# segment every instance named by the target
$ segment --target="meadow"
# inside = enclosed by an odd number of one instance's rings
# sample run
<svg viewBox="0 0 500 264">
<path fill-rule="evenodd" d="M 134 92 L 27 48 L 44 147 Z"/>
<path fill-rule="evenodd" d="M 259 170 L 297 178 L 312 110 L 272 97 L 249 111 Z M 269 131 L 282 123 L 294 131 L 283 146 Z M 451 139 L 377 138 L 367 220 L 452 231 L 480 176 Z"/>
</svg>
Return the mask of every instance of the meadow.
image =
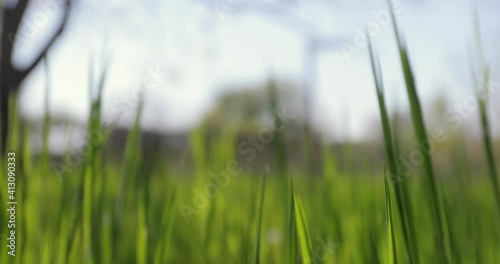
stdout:
<svg viewBox="0 0 500 264">
<path fill-rule="evenodd" d="M 414 147 L 422 159 L 414 174 L 409 175 L 399 160 L 401 143 L 387 111 L 381 68 L 374 50 L 369 47 L 374 85 L 366 89 L 376 89 L 383 132 L 384 161 L 379 170 L 364 169 L 354 161 L 346 161 L 358 167 L 355 174 L 347 169 L 340 170 L 337 155 L 325 144 L 304 151 L 319 151 L 320 161 L 317 169 L 294 170 L 287 156 L 296 149 L 283 143 L 287 124 L 276 114 L 281 105 L 271 84 L 269 88 L 269 115 L 273 116 L 274 123 L 262 145 L 272 150 L 272 158 L 258 169 L 244 169 L 236 141 L 237 130 L 222 128 L 217 135 L 208 135 L 207 124 L 203 124 L 191 132 L 189 138 L 189 157 L 192 167 L 184 173 L 172 170 L 168 159 L 152 150 L 145 151 L 141 146 L 141 120 L 142 100 L 138 105 L 134 124 L 129 132 L 122 159 L 118 161 L 107 158 L 105 148 L 111 130 L 102 124 L 102 92 L 105 87 L 106 73 L 102 74 L 98 85 L 88 90 L 95 91 L 87 125 L 87 135 L 98 135 L 96 140 L 89 140 L 84 150 L 75 156 L 69 148 L 62 159 L 54 159 L 49 151 L 50 116 L 47 111 L 43 124 L 42 151 L 35 155 L 30 140 L 30 127 L 22 122 L 14 95 L 10 100 L 12 113 L 8 153 L 15 153 L 15 182 L 15 192 L 8 192 L 8 154 L 0 162 L 1 177 L 0 216 L 1 222 L 0 263 L 309 263 L 500 263 L 500 197 L 497 171 L 487 110 L 488 98 L 482 95 L 477 98 L 481 120 L 484 173 L 468 170 L 465 149 L 452 158 L 457 163 L 453 171 L 436 170 L 429 147 L 430 135 L 425 125 L 410 56 L 394 22 L 395 32 L 410 105 L 415 139 L 423 145 Z M 16 200 L 15 233 L 15 257 L 8 254 L 11 228 L 7 225 L 10 215 L 8 201 Z M 489 71 L 485 65 L 480 65 L 482 83 L 489 84 Z M 312 145 L 313 139 L 305 136 L 304 145 Z M 68 157 L 79 157 L 80 161 L 76 166 Z M 478 84 L 479 90 L 489 88 Z M 261 154 L 256 146 L 255 155 Z"/>
</svg>

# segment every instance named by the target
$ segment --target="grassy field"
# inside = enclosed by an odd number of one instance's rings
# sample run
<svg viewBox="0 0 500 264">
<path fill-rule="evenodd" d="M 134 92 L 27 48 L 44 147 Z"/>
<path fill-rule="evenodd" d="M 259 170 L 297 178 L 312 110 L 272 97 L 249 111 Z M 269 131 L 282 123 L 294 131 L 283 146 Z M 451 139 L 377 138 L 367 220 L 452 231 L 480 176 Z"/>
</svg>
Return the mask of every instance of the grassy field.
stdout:
<svg viewBox="0 0 500 264">
<path fill-rule="evenodd" d="M 142 102 L 138 105 L 135 123 L 129 134 L 121 162 L 110 160 L 104 150 L 111 129 L 103 126 L 101 118 L 101 101 L 106 75 L 101 76 L 88 120 L 88 135 L 96 136 L 87 141 L 86 148 L 78 154 L 69 151 L 62 160 L 54 160 L 48 152 L 49 114 L 44 122 L 43 148 L 40 154 L 33 155 L 29 126 L 21 124 L 13 96 L 9 152 L 15 153 L 15 192 L 7 192 L 8 176 L 1 177 L 0 216 L 1 222 L 0 263 L 327 263 L 500 263 L 500 199 L 493 145 L 487 115 L 487 98 L 478 97 L 484 146 L 484 166 L 488 168 L 488 176 L 467 170 L 466 159 L 455 161 L 462 166 L 452 171 L 436 171 L 429 148 L 416 148 L 423 159 L 417 173 L 409 176 L 398 161 L 399 143 L 385 107 L 382 72 L 375 53 L 370 49 L 374 81 L 378 99 L 384 136 L 380 141 L 385 147 L 386 162 L 376 172 L 357 167 L 357 174 L 338 169 L 336 157 L 329 147 L 323 146 L 321 167 L 314 172 L 291 170 L 286 154 L 295 150 L 282 142 L 285 131 L 274 130 L 270 142 L 275 156 L 260 170 L 245 170 L 239 163 L 235 131 L 223 130 L 207 144 L 207 130 L 203 125 L 191 132 L 189 158 L 193 164 L 191 173 L 173 173 L 168 159 L 153 151 L 143 151 L 140 139 L 140 121 Z M 402 38 L 396 34 L 416 138 L 427 147 L 429 140 L 409 58 Z M 10 217 L 8 201 L 17 200 L 15 220 L 15 258 L 8 254 L 14 250 L 8 247 L 11 228 L 6 224 Z M 269 112 L 274 115 L 280 101 L 270 86 Z M 8 154 L 0 163 L 2 175 L 8 171 Z M 489 74 L 486 69 L 481 74 L 488 84 Z M 276 127 L 280 127 L 282 120 L 275 115 Z"/>
</svg>

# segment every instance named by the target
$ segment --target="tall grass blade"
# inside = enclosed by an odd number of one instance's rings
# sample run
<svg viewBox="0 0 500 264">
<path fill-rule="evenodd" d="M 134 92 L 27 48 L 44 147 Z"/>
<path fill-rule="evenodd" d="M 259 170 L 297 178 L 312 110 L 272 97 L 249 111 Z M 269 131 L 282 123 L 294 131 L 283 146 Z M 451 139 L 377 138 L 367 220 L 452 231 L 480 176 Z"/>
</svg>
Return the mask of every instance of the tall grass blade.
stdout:
<svg viewBox="0 0 500 264">
<path fill-rule="evenodd" d="M 174 188 L 169 198 L 163 209 L 161 224 L 160 234 L 161 234 L 155 254 L 155 258 L 154 263 L 156 264 L 167 263 L 168 251 L 169 243 L 171 239 L 171 234 L 173 225 L 174 213 L 174 206 L 177 192 Z"/>
<path fill-rule="evenodd" d="M 369 42 L 369 51 L 371 66 L 376 88 L 378 102 L 381 118 L 384 137 L 384 143 L 387 161 L 389 165 L 389 176 L 395 188 L 397 205 L 399 210 L 399 215 L 403 230 L 403 235 L 405 240 L 407 252 L 411 263 L 419 263 L 418 256 L 418 246 L 416 236 L 415 227 L 413 221 L 413 211 L 406 182 L 403 182 L 405 178 L 397 163 L 397 158 L 399 154 L 397 143 L 395 140 L 393 141 L 391 128 L 386 106 L 382 80 L 381 71 L 378 59 L 374 55 L 370 40 Z"/>
<path fill-rule="evenodd" d="M 431 206 L 435 220 L 435 224 L 438 230 L 438 236 L 437 241 L 441 251 L 442 263 L 449 263 L 445 238 L 445 228 L 446 224 L 443 216 L 442 205 L 442 199 L 438 191 L 436 179 L 434 172 L 430 150 L 430 143 L 426 131 L 424 119 L 422 113 L 421 106 L 412 69 L 405 44 L 402 37 L 400 37 L 397 22 L 394 16 L 394 12 L 392 8 L 392 4 L 389 2 L 391 18 L 399 52 L 399 56 L 404 76 L 408 98 L 410 103 L 410 107 L 413 124 L 417 140 L 420 146 L 419 150 L 423 159 L 423 166 L 425 175 L 430 193 L 431 201 Z"/>
<path fill-rule="evenodd" d="M 260 192 L 258 203 L 257 228 L 256 226 L 256 239 L 255 254 L 254 263 L 258 264 L 260 262 L 261 240 L 261 230 L 263 214 L 264 202 L 265 193 L 266 177 L 264 173 L 261 179 L 260 189 L 259 194 Z"/>
<path fill-rule="evenodd" d="M 296 218 L 295 211 L 294 194 L 294 190 L 293 177 L 291 174 L 289 178 L 288 203 L 288 222 L 286 234 L 287 258 L 287 264 L 296 264 L 297 246 L 297 239 Z"/>
<path fill-rule="evenodd" d="M 451 255 L 450 262 L 459 264 L 463 263 L 461 256 L 461 255 L 457 242 L 458 242 L 456 237 L 455 236 L 455 232 L 453 224 L 454 224 L 451 214 L 450 206 L 446 203 L 446 200 L 444 200 L 444 214 L 446 218 L 448 230 L 448 238 L 450 242 L 450 247 Z"/>
<path fill-rule="evenodd" d="M 113 250 L 112 223 L 111 210 L 105 210 L 107 211 L 103 211 L 103 214 L 101 226 L 101 249 L 102 249 L 100 253 L 101 255 L 101 263 L 113 263 L 113 254 L 114 250 Z"/>
<path fill-rule="evenodd" d="M 478 94 L 477 98 L 479 106 L 480 112 L 480 117 L 482 132 L 482 136 L 483 144 L 487 162 L 489 176 L 496 201 L 498 212 L 500 215 L 500 190 L 497 169 L 496 167 L 491 135 L 490 130 L 490 126 L 488 118 L 487 110 L 487 106 L 488 102 L 487 96 L 482 96 L 478 95 L 481 93 L 488 94 L 488 87 L 490 82 L 489 78 L 489 70 L 487 69 L 484 73 L 484 91 L 476 93 Z"/>
<path fill-rule="evenodd" d="M 87 143 L 87 156 L 85 162 L 83 188 L 83 204 L 82 223 L 83 255 L 84 263 L 94 263 L 94 253 L 92 249 L 94 244 L 94 239 L 92 235 L 93 231 L 93 220 L 94 186 L 96 182 L 94 180 L 100 170 L 101 157 L 100 152 L 103 143 L 102 140 L 96 139 L 98 140 L 89 140 Z M 107 75 L 107 71 L 105 67 L 98 84 L 98 92 L 95 100 L 92 98 L 91 108 L 88 125 L 88 132 L 89 137 L 96 135 L 100 135 L 101 129 L 101 111 L 102 93 L 105 83 Z M 89 91 L 92 91 L 92 82 L 89 87 Z M 92 68 L 90 68 L 88 72 L 92 73 Z M 93 67 L 91 63 L 89 67 Z"/>
<path fill-rule="evenodd" d="M 41 170 L 43 174 L 48 174 L 48 166 L 50 163 L 49 145 L 50 125 L 51 121 L 50 114 L 50 97 L 51 83 L 49 63 L 47 57 L 45 57 L 44 60 L 46 76 L 46 81 L 45 100 L 44 111 L 45 111 L 44 115 L 43 124 L 42 141 L 41 164 Z"/>
<path fill-rule="evenodd" d="M 384 171 L 385 201 L 386 213 L 387 235 L 388 239 L 389 257 L 389 264 L 397 264 L 397 255 L 395 238 L 394 233 L 394 226 L 392 217 L 393 211 L 392 213 L 392 208 L 389 187 L 386 172 L 385 165 L 384 167 Z"/>
<path fill-rule="evenodd" d="M 129 133 L 126 144 L 125 149 L 124 159 L 121 172 L 120 184 L 118 196 L 116 200 L 115 207 L 115 228 L 117 227 L 120 218 L 122 214 L 125 202 L 127 189 L 134 183 L 135 176 L 138 168 L 139 164 L 137 157 L 138 152 L 139 148 L 140 132 L 140 123 L 143 105 L 143 100 L 141 99 L 137 107 L 136 112 L 134 123 L 132 129 Z"/>
<path fill-rule="evenodd" d="M 298 244 L 301 254 L 301 258 L 303 263 L 312 263 L 313 259 L 312 258 L 312 250 L 308 227 L 303 207 L 300 198 L 294 194 L 294 208 L 296 219 L 296 226 L 297 232 Z"/>
<path fill-rule="evenodd" d="M 484 62 L 483 47 L 482 49 L 480 29 L 479 18 L 476 5 L 474 11 L 474 27 L 476 44 L 477 68 L 472 77 L 474 83 L 477 101 L 479 108 L 480 119 L 482 134 L 482 140 L 487 162 L 489 176 L 496 202 L 498 216 L 500 216 L 500 189 L 497 170 L 495 162 L 494 152 L 492 143 L 489 120 L 488 119 L 488 103 L 490 91 L 490 70 L 488 65 Z M 482 76 L 478 79 L 476 75 Z M 481 77 L 482 80 L 478 81 Z"/>
<path fill-rule="evenodd" d="M 138 205 L 137 211 L 138 223 L 136 233 L 137 231 L 136 237 L 137 241 L 136 242 L 136 263 L 141 264 L 148 264 L 148 238 L 147 217 L 146 208 L 145 195 L 144 191 L 139 193 L 137 207 Z"/>
<path fill-rule="evenodd" d="M 283 135 L 283 131 L 274 130 L 274 138 L 273 142 L 275 150 L 275 157 L 279 175 L 283 178 L 287 177 L 286 176 L 287 160 L 284 142 Z M 278 109 L 279 105 L 278 97 L 276 84 L 275 84 L 274 80 L 271 80 L 268 87 L 270 102 L 270 109 L 274 122 L 273 126 L 278 127 L 282 127 L 285 125 L 277 114 Z"/>
</svg>

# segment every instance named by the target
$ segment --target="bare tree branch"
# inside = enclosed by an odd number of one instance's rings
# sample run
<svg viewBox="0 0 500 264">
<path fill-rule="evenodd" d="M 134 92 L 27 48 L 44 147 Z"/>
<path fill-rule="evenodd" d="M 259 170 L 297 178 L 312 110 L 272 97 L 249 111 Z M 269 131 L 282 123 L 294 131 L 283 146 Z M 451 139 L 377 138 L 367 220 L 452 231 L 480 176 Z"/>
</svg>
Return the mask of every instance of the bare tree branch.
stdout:
<svg viewBox="0 0 500 264">
<path fill-rule="evenodd" d="M 18 32 L 22 21 L 25 16 L 30 0 L 19 0 L 15 7 L 3 6 L 3 24 L 0 25 L 1 29 L 1 40 L 0 73 L 0 156 L 5 153 L 7 144 L 7 137 L 9 129 L 9 113 L 8 100 L 11 94 L 17 92 L 20 84 L 23 80 L 39 63 L 56 40 L 62 33 L 68 19 L 71 8 L 71 0 L 65 0 L 64 4 L 64 16 L 57 30 L 40 53 L 29 66 L 23 69 L 16 69 L 12 62 L 12 57 L 14 49 L 14 45 L 18 39 Z"/>
<path fill-rule="evenodd" d="M 57 30 L 40 53 L 29 66 L 23 69 L 13 69 L 15 73 L 14 81 L 18 84 L 35 68 L 46 55 L 51 46 L 55 43 L 57 39 L 63 32 L 68 20 L 71 8 L 71 0 L 66 0 L 64 8 L 64 15 L 63 19 L 59 25 Z M 15 86 L 18 87 L 18 85 Z"/>
</svg>

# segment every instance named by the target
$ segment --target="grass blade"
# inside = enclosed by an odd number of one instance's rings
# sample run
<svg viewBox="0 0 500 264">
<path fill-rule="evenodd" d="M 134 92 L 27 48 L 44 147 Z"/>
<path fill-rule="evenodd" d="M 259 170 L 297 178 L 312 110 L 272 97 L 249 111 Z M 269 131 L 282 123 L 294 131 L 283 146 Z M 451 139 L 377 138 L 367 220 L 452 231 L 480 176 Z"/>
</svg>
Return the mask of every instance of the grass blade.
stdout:
<svg viewBox="0 0 500 264">
<path fill-rule="evenodd" d="M 372 71 L 374 78 L 378 101 L 381 118 L 384 137 L 384 143 L 387 161 L 390 169 L 389 174 L 395 189 L 397 205 L 398 206 L 400 219 L 403 229 L 403 233 L 409 258 L 411 263 L 419 263 L 418 256 L 418 244 L 417 244 L 415 228 L 413 221 L 413 209 L 410 202 L 409 193 L 406 183 L 403 182 L 404 179 L 402 170 L 398 167 L 397 159 L 399 151 L 396 140 L 393 141 L 391 128 L 386 106 L 385 101 L 382 76 L 381 75 L 379 62 L 374 55 L 370 40 L 369 43 L 369 51 Z"/>
<path fill-rule="evenodd" d="M 488 65 L 484 61 L 483 48 L 482 48 L 478 11 L 475 5 L 474 14 L 474 27 L 477 53 L 477 73 L 473 72 L 472 80 L 473 79 L 476 92 L 476 96 L 479 107 L 480 120 L 482 133 L 482 139 L 488 167 L 488 171 L 497 207 L 499 217 L 500 215 L 500 189 L 497 171 L 491 137 L 487 110 L 488 106 L 488 101 L 490 90 L 490 70 Z M 482 76 L 482 80 L 478 83 L 476 75 L 478 74 Z"/>
<path fill-rule="evenodd" d="M 482 97 L 478 95 L 477 98 L 479 106 L 480 112 L 480 117 L 482 133 L 482 137 L 484 149 L 486 157 L 489 175 L 494 194 L 496 201 L 497 208 L 500 215 L 500 191 L 499 187 L 497 169 L 496 169 L 494 153 L 492 145 L 492 139 L 490 132 L 490 128 L 487 111 L 487 96 Z M 482 91 L 486 94 L 488 92 L 489 78 L 489 70 L 486 70 L 484 74 L 484 81 L 485 91 Z"/>
<path fill-rule="evenodd" d="M 176 198 L 176 193 L 178 192 L 174 188 L 169 198 L 163 209 L 161 224 L 161 231 L 160 229 L 161 234 L 155 254 L 155 258 L 154 263 L 157 264 L 163 263 L 167 263 L 168 251 L 169 244 L 170 240 L 170 235 L 172 230 L 174 215 L 174 206 Z"/>
<path fill-rule="evenodd" d="M 431 206 L 438 232 L 438 236 L 437 240 L 441 250 L 441 255 L 443 263 L 449 263 L 445 240 L 445 229 L 443 225 L 445 225 L 442 208 L 442 201 L 437 186 L 436 178 L 434 173 L 430 149 L 430 143 L 426 131 L 424 119 L 422 113 L 421 106 L 412 69 L 406 47 L 402 37 L 400 37 L 391 2 L 390 4 L 389 2 L 391 18 L 399 52 L 399 56 L 404 76 L 408 98 L 409 100 L 412 119 L 417 141 L 423 147 L 419 147 L 419 150 L 423 159 L 423 163 L 424 173 L 426 177 L 428 187 L 430 191 L 431 202 Z"/>
<path fill-rule="evenodd" d="M 390 195 L 388 182 L 386 172 L 385 165 L 384 168 L 384 175 L 385 197 L 386 216 L 387 232 L 388 241 L 389 255 L 389 264 L 397 264 L 397 255 L 395 239 L 394 232 L 394 226 L 392 216 L 392 208 Z"/>
<path fill-rule="evenodd" d="M 258 210 L 256 234 L 255 260 L 254 263 L 258 264 L 259 262 L 260 264 L 260 252 L 261 242 L 260 244 L 261 236 L 261 230 L 263 214 L 263 209 L 265 193 L 266 177 L 264 174 L 261 179 L 260 194 L 258 202 Z"/>
<path fill-rule="evenodd" d="M 301 201 L 299 197 L 294 194 L 294 207 L 296 219 L 296 224 L 298 243 L 301 254 L 302 262 L 305 263 L 312 263 L 312 256 L 311 243 L 307 223 L 305 215 Z"/>
<path fill-rule="evenodd" d="M 100 152 L 102 146 L 104 142 L 101 140 L 91 140 L 87 142 L 88 148 L 87 158 L 85 162 L 83 185 L 83 210 L 82 217 L 83 251 L 85 263 L 94 263 L 94 253 L 92 249 L 95 244 L 92 234 L 93 228 L 93 214 L 94 192 L 93 192 L 95 183 L 94 179 L 100 170 L 101 157 Z M 102 92 L 106 81 L 107 71 L 105 68 L 99 80 L 98 89 L 98 93 L 96 99 L 92 101 L 91 110 L 88 123 L 88 132 L 89 137 L 100 133 L 101 129 L 101 110 Z M 90 85 L 89 90 L 91 91 L 92 85 Z M 91 63 L 89 67 L 93 67 Z M 92 72 L 90 68 L 89 72 Z"/>
<path fill-rule="evenodd" d="M 294 192 L 293 178 L 290 174 L 289 184 L 288 203 L 289 201 L 288 208 L 288 223 L 286 239 L 287 247 L 287 263 L 292 264 L 296 264 L 297 242 L 296 219 L 295 213 Z"/>
<path fill-rule="evenodd" d="M 276 130 L 272 133 L 274 133 L 274 138 L 273 142 L 275 150 L 276 164 L 281 178 L 286 178 L 287 159 L 285 147 L 284 143 L 283 132 Z M 281 119 L 277 114 L 279 103 L 276 84 L 274 80 L 271 80 L 270 85 L 269 83 L 268 89 L 270 101 L 269 108 L 270 106 L 270 111 L 274 120 L 274 127 L 280 128 L 285 125 Z"/>
</svg>

